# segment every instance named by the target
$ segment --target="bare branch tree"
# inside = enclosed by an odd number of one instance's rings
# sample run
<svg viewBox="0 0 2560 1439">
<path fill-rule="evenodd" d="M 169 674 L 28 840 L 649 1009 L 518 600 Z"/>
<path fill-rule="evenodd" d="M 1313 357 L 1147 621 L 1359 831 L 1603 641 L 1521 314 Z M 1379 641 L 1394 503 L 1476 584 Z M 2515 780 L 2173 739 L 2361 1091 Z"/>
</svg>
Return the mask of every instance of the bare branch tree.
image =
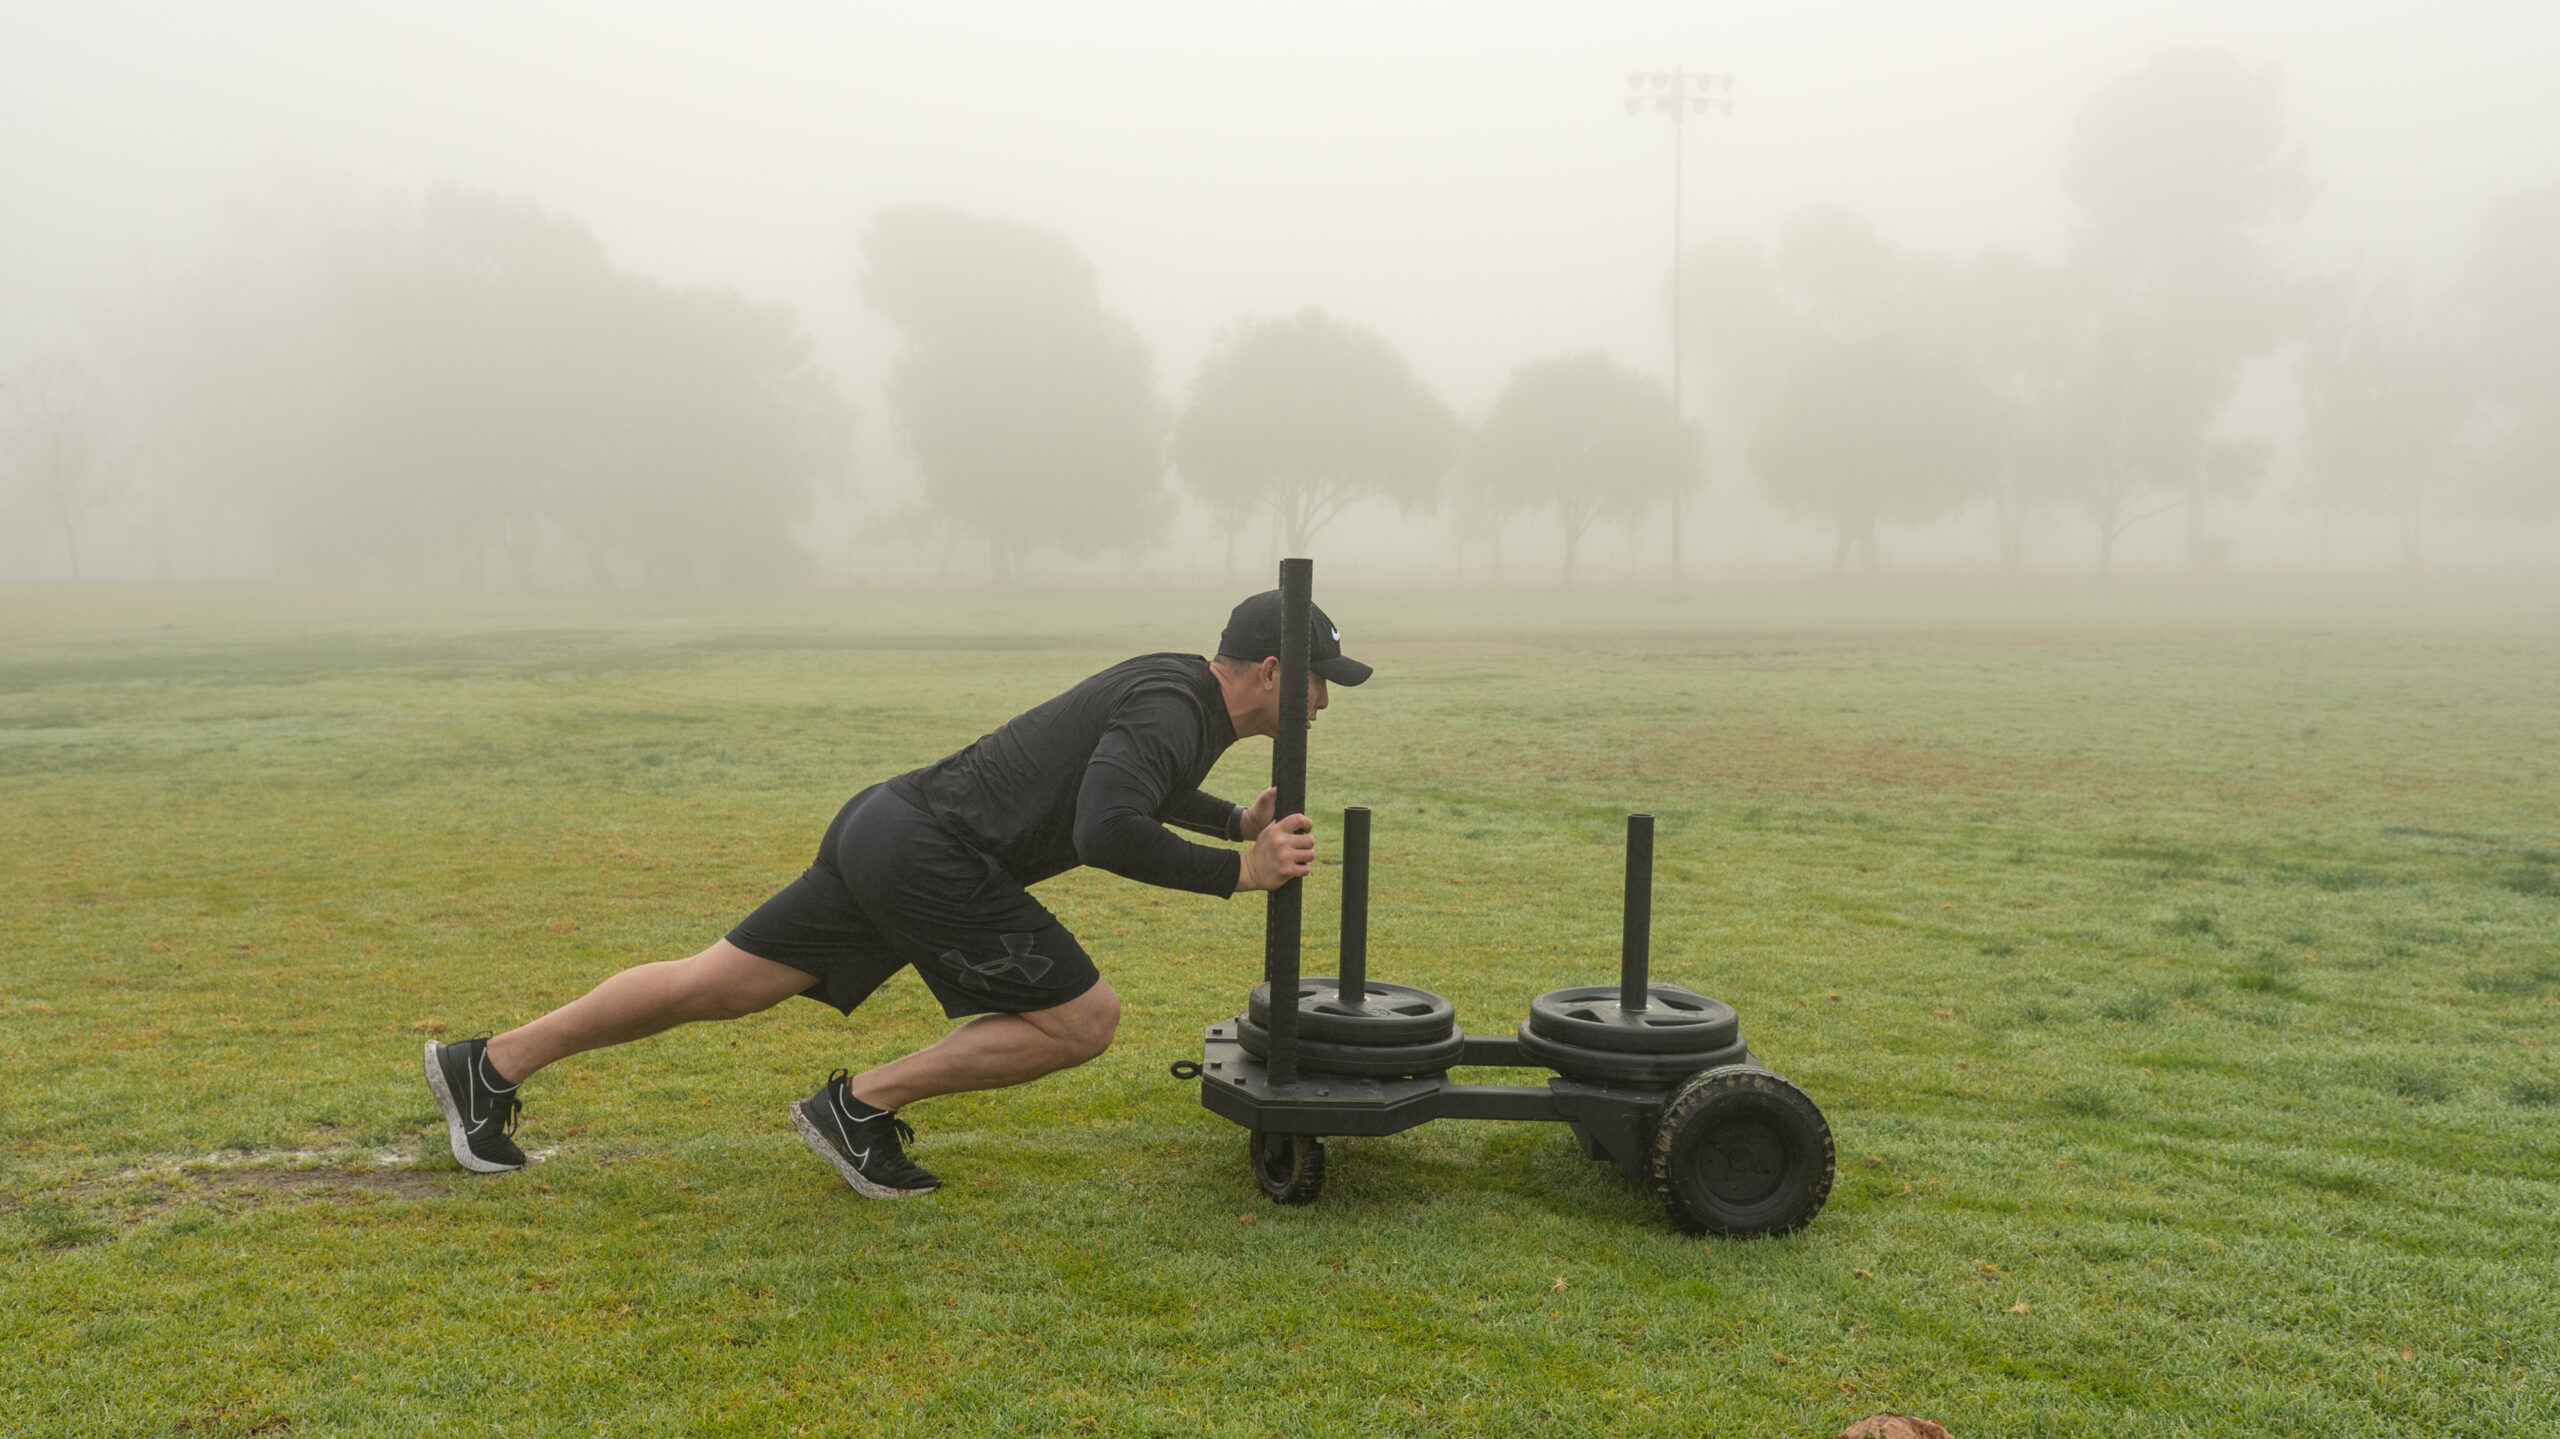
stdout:
<svg viewBox="0 0 2560 1439">
<path fill-rule="evenodd" d="M 118 500 L 124 477 L 118 451 L 115 409 L 104 388 L 71 351 L 57 346 L 38 351 L 5 387 L 14 422 L 7 437 L 7 452 L 20 500 L 61 536 L 73 581 L 80 581 L 79 536 L 82 522 L 91 513 Z"/>
</svg>

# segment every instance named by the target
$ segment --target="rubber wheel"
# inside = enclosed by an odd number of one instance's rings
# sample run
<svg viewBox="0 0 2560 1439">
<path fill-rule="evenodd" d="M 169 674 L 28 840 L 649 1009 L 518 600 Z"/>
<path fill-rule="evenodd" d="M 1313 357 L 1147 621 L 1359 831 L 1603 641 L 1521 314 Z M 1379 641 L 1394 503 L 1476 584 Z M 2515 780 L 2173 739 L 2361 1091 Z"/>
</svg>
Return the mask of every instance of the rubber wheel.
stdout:
<svg viewBox="0 0 2560 1439">
<path fill-rule="evenodd" d="M 1364 983 L 1366 1001 L 1354 1005 L 1338 995 L 1338 980 L 1328 976 L 1300 980 L 1299 1035 L 1307 1039 L 1364 1046 L 1397 1045 L 1441 1040 L 1457 1028 L 1453 1004 L 1444 997 L 1418 988 L 1371 980 Z M 1247 1017 L 1267 1030 L 1269 1022 L 1269 984 L 1254 985 L 1249 997 Z"/>
<path fill-rule="evenodd" d="M 1655 1054 L 1712 1052 L 1729 1046 L 1740 1036 L 1736 1011 L 1722 1002 L 1673 985 L 1657 984 L 1648 987 L 1648 1008 L 1631 1013 L 1621 1008 L 1619 986 L 1585 986 L 1552 991 L 1533 1000 L 1527 1026 L 1540 1037 L 1594 1050 Z"/>
<path fill-rule="evenodd" d="M 1796 1086 L 1765 1069 L 1736 1065 L 1701 1074 L 1676 1091 L 1660 1115 L 1651 1157 L 1654 1182 L 1673 1221 L 1688 1231 L 1755 1239 L 1792 1232 L 1810 1223 L 1822 1209 L 1834 1179 L 1835 1159 L 1831 1133 L 1817 1105 Z"/>
<path fill-rule="evenodd" d="M 1615 1052 L 1582 1047 L 1540 1035 L 1525 1021 L 1517 1034 L 1523 1056 L 1573 1079 L 1650 1088 L 1671 1088 L 1704 1071 L 1741 1063 L 1749 1051 L 1739 1035 L 1719 1048 L 1688 1054 L 1650 1054 Z"/>
<path fill-rule="evenodd" d="M 1312 1204 L 1320 1192 L 1325 1178 L 1325 1150 L 1321 1139 L 1315 1136 L 1274 1134 L 1256 1131 L 1249 1136 L 1249 1163 L 1259 1187 L 1273 1202 L 1286 1205 Z"/>
<path fill-rule="evenodd" d="M 1357 1077 L 1392 1078 L 1443 1072 L 1458 1060 L 1464 1049 L 1464 1036 L 1453 1031 L 1439 1040 L 1407 1045 L 1353 1045 L 1300 1038 L 1296 1047 L 1299 1062 L 1305 1070 Z M 1268 1059 L 1269 1031 L 1247 1016 L 1238 1021 L 1238 1039 L 1247 1053 L 1256 1059 Z"/>
</svg>

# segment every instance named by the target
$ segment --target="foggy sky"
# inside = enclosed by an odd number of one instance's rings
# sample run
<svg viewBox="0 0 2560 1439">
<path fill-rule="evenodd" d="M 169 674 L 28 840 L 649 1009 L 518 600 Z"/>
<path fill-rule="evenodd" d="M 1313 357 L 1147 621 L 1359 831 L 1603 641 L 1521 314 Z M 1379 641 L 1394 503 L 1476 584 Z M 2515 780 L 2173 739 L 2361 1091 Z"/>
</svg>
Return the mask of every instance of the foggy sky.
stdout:
<svg viewBox="0 0 2560 1439">
<path fill-rule="evenodd" d="M 591 227 L 621 268 L 793 304 L 862 413 L 871 478 L 898 464 L 874 393 L 891 341 L 851 292 L 853 240 L 881 207 L 924 202 L 1023 219 L 1063 232 L 1097 263 L 1106 298 L 1155 348 L 1160 388 L 1178 401 L 1204 353 L 1242 320 L 1318 306 L 1383 334 L 1459 410 L 1474 416 L 1520 362 L 1595 347 L 1649 370 L 1664 365 L 1660 290 L 1669 261 L 1669 127 L 1623 113 L 1627 71 L 1682 64 L 1738 74 L 1735 114 L 1691 129 L 1689 234 L 1768 238 L 1799 205 L 1829 200 L 1865 214 L 1898 243 L 1958 253 L 1993 246 L 2057 257 L 2069 220 L 2057 176 L 2071 121 L 2096 89 L 2170 44 L 2211 45 L 2282 69 L 2288 117 L 2321 190 L 2292 247 L 2311 266 L 2405 259 L 2431 278 L 2457 263 L 2485 203 L 2560 176 L 2559 8 L 2483 0 L 2365 3 L 1520 4 L 748 6 L 0 3 L 0 356 L 72 317 L 85 294 L 131 287 L 203 248 L 223 200 L 278 166 L 313 168 L 395 196 L 446 181 L 530 198 Z"/>
</svg>

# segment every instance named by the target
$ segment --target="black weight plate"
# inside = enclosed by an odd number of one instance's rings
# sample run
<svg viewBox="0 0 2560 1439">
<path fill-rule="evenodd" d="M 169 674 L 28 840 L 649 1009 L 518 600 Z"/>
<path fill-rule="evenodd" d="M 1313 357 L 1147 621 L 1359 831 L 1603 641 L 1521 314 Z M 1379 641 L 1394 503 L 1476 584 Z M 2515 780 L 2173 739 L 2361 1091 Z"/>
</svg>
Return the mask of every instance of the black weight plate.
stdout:
<svg viewBox="0 0 2560 1439">
<path fill-rule="evenodd" d="M 1307 1070 L 1361 1077 L 1389 1078 L 1443 1072 L 1458 1059 L 1464 1048 L 1464 1035 L 1453 1032 L 1442 1039 L 1403 1046 L 1348 1045 L 1300 1038 L 1296 1047 L 1300 1065 Z M 1269 1037 L 1266 1028 L 1246 1016 L 1238 1018 L 1239 1041 L 1248 1054 L 1258 1059 L 1267 1058 Z"/>
<path fill-rule="evenodd" d="M 1737 1066 L 1703 1074 L 1679 1089 L 1664 1106 L 1650 1157 L 1654 1181 L 1674 1221 L 1691 1230 L 1738 1237 L 1760 1237 L 1791 1232 L 1811 1222 L 1823 1207 L 1835 1178 L 1834 1146 L 1826 1121 L 1812 1100 L 1787 1080 L 1755 1066 Z"/>
<path fill-rule="evenodd" d="M 1517 1034 L 1523 1054 L 1536 1063 L 1550 1067 L 1571 1078 L 1645 1086 L 1669 1086 L 1703 1070 L 1744 1061 L 1748 1050 L 1738 1033 L 1728 1045 L 1688 1054 L 1633 1054 L 1594 1049 L 1562 1042 L 1536 1034 L 1525 1021 Z"/>
<path fill-rule="evenodd" d="M 1730 1005 L 1673 985 L 1657 984 L 1648 987 L 1648 1008 L 1631 1013 L 1620 1007 L 1620 988 L 1615 985 L 1574 987 L 1546 993 L 1533 1000 L 1528 1025 L 1541 1037 L 1589 1049 L 1632 1054 L 1690 1054 L 1724 1049 L 1739 1037 L 1738 1018 Z"/>
<path fill-rule="evenodd" d="M 1362 1046 L 1399 1045 L 1439 1041 L 1456 1030 L 1454 1007 L 1445 997 L 1416 988 L 1371 980 L 1365 983 L 1366 1003 L 1346 1003 L 1338 994 L 1338 981 L 1330 977 L 1302 978 L 1299 987 L 1299 1033 L 1302 1038 Z M 1250 994 L 1247 1015 L 1256 1024 L 1269 1027 L 1269 984 L 1255 985 Z"/>
</svg>

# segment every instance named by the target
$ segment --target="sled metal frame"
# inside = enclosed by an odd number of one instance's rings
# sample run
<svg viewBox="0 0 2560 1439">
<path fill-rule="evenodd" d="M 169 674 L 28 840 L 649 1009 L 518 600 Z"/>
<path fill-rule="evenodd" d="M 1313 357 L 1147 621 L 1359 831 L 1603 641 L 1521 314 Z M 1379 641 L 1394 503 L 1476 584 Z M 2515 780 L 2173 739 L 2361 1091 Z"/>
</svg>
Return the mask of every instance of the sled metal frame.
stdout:
<svg viewBox="0 0 2560 1439">
<path fill-rule="evenodd" d="M 1293 1084 L 1273 1081 L 1268 1065 L 1245 1052 L 1232 1020 L 1205 1029 L 1200 1077 L 1204 1107 L 1254 1132 L 1288 1135 L 1362 1137 L 1390 1135 L 1439 1119 L 1560 1122 L 1571 1126 L 1586 1158 L 1615 1163 L 1634 1180 L 1649 1180 L 1653 1134 L 1669 1091 L 1587 1083 L 1559 1076 L 1542 1085 L 1463 1083 L 1442 1075 L 1376 1079 L 1303 1071 Z M 1479 1067 L 1544 1068 L 1522 1054 L 1516 1037 L 1468 1035 L 1454 1068 Z"/>
</svg>

